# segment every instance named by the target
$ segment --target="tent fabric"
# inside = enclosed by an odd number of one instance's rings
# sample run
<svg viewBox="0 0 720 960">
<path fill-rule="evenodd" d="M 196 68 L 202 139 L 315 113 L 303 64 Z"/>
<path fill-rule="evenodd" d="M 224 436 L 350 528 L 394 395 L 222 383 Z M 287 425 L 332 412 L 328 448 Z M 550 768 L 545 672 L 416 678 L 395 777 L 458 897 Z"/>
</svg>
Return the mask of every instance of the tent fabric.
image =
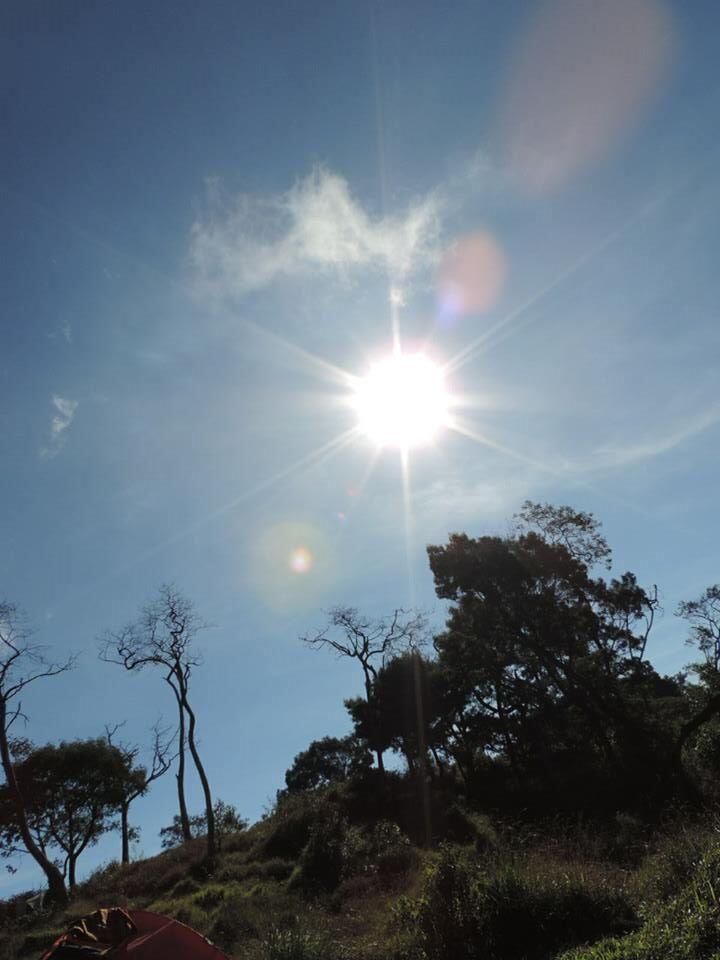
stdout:
<svg viewBox="0 0 720 960">
<path fill-rule="evenodd" d="M 180 922 L 148 911 L 135 910 L 125 911 L 115 908 L 111 910 L 99 911 L 79 921 L 44 954 L 41 960 L 68 960 L 72 957 L 81 958 L 102 958 L 106 960 L 227 960 L 226 956 L 198 933 Z"/>
</svg>

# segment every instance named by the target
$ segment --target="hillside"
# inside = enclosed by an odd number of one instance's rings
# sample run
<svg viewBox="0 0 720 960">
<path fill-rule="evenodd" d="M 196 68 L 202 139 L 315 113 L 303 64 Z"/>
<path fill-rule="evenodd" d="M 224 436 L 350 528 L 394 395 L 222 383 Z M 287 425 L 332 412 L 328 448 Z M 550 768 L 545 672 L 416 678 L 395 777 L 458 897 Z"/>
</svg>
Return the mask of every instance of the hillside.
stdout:
<svg viewBox="0 0 720 960">
<path fill-rule="evenodd" d="M 625 815 L 605 824 L 491 825 L 487 819 L 455 809 L 454 836 L 426 851 L 417 847 L 389 820 L 366 824 L 350 822 L 342 792 L 332 790 L 284 800 L 272 815 L 247 830 L 225 838 L 214 868 L 208 872 L 201 839 L 125 867 L 112 862 L 80 885 L 68 911 L 21 917 L 16 902 L 2 904 L 2 960 L 37 956 L 72 919 L 108 904 L 144 907 L 188 923 L 238 960 L 526 960 L 702 960 L 720 958 L 720 843 L 712 823 L 674 824 L 651 837 L 640 823 Z"/>
</svg>

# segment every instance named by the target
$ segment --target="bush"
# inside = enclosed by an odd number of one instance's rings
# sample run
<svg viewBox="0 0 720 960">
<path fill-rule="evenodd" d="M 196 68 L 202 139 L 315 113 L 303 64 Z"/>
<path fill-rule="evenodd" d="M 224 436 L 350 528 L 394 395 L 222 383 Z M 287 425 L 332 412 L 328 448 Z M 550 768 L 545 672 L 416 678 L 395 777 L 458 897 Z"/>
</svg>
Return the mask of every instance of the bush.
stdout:
<svg viewBox="0 0 720 960">
<path fill-rule="evenodd" d="M 655 846 L 654 850 L 641 865 L 637 874 L 637 881 L 640 898 L 648 902 L 660 902 L 678 894 L 693 878 L 708 849 L 712 849 L 718 841 L 718 831 L 698 825 L 683 825 L 668 832 Z"/>
<path fill-rule="evenodd" d="M 342 853 L 343 858 L 342 873 L 344 879 L 357 875 L 377 876 L 381 878 L 389 878 L 404 874 L 418 865 L 418 854 L 395 822 L 381 821 L 365 832 L 357 827 L 351 827 L 346 831 Z"/>
<path fill-rule="evenodd" d="M 716 844 L 702 856 L 695 867 L 692 879 L 679 894 L 665 902 L 649 904 L 642 913 L 645 921 L 641 929 L 625 937 L 607 939 L 592 947 L 571 951 L 565 955 L 565 960 L 716 960 L 720 952 L 720 842 Z"/>
<path fill-rule="evenodd" d="M 197 892 L 201 889 L 198 883 L 194 880 L 190 878 L 185 878 L 175 885 L 172 891 L 172 896 L 177 897 L 186 896 Z"/>
<path fill-rule="evenodd" d="M 539 877 L 531 884 L 516 871 L 506 866 L 490 876 L 485 873 L 460 850 L 444 845 L 435 866 L 428 872 L 422 897 L 415 899 L 403 898 L 396 911 L 402 932 L 414 942 L 410 956 L 432 960 L 544 960 L 562 949 L 607 935 L 607 931 L 624 932 L 634 925 L 634 914 L 624 898 L 606 890 L 594 890 L 568 877 Z"/>
<path fill-rule="evenodd" d="M 291 886 L 311 895 L 332 891 L 338 886 L 342 878 L 344 845 L 347 829 L 347 823 L 335 810 L 330 815 L 314 824 L 311 830 L 308 841 L 301 854 L 298 865 L 290 879 Z"/>
<path fill-rule="evenodd" d="M 322 796 L 303 794 L 293 796 L 287 796 L 279 803 L 270 821 L 270 828 L 258 851 L 263 857 L 276 857 L 286 859 L 296 859 L 308 842 L 313 828 L 317 823 L 326 819 L 335 812 L 335 807 L 327 802 Z"/>
<path fill-rule="evenodd" d="M 259 938 L 262 921 L 262 911 L 257 904 L 245 897 L 235 897 L 224 901 L 209 931 L 209 939 L 221 949 L 226 950 L 232 949 L 239 940 Z"/>
<path fill-rule="evenodd" d="M 210 912 L 219 904 L 225 900 L 225 890 L 221 887 L 209 887 L 193 899 L 194 904 L 206 912 Z"/>
<path fill-rule="evenodd" d="M 488 853 L 493 852 L 497 849 L 498 843 L 497 835 L 488 817 L 484 815 L 471 812 L 463 808 L 460 804 L 454 803 L 444 813 L 443 833 L 446 840 L 455 843 L 473 843 L 478 853 Z"/>
</svg>

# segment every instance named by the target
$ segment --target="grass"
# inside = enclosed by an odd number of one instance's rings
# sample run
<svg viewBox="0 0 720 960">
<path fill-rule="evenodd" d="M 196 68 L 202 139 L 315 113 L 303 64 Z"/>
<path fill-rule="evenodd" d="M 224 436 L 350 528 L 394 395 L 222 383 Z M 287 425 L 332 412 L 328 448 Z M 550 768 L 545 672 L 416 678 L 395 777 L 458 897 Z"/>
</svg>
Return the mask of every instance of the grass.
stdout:
<svg viewBox="0 0 720 960">
<path fill-rule="evenodd" d="M 205 866 L 202 840 L 127 866 L 108 864 L 80 886 L 68 910 L 37 917 L 14 918 L 0 903 L 0 960 L 37 957 L 74 918 L 104 905 L 117 904 L 149 909 L 181 920 L 212 940 L 236 960 L 446 960 L 720 960 L 720 835 L 713 824 L 673 824 L 651 842 L 642 826 L 625 821 L 603 833 L 585 826 L 548 825 L 542 830 L 490 823 L 478 818 L 461 843 L 446 844 L 433 851 L 419 850 L 391 823 L 349 824 L 338 810 L 315 799 L 294 800 L 279 813 L 228 842 L 210 876 Z"/>
</svg>

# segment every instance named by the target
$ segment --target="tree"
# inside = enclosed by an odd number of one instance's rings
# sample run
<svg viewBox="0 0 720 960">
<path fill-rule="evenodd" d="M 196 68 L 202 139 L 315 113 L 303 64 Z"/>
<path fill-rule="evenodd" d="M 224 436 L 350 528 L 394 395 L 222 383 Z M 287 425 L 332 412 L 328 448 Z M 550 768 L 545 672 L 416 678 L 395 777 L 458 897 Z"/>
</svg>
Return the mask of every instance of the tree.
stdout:
<svg viewBox="0 0 720 960">
<path fill-rule="evenodd" d="M 378 670 L 397 652 L 414 649 L 424 644 L 427 626 L 425 617 L 419 613 L 411 614 L 400 608 L 395 610 L 391 616 L 373 619 L 362 616 L 355 608 L 338 606 L 329 610 L 327 626 L 313 634 L 304 635 L 301 640 L 313 649 L 331 649 L 339 656 L 355 660 L 359 663 L 363 674 L 366 702 L 370 708 L 373 703 L 373 683 L 377 678 Z M 374 738 L 376 742 L 370 743 L 376 754 L 378 769 L 384 773 L 383 745 Z"/>
<path fill-rule="evenodd" d="M 49 850 L 56 849 L 60 851 L 70 890 L 76 887 L 76 867 L 79 856 L 106 832 L 115 827 L 114 817 L 126 792 L 133 789 L 137 782 L 136 772 L 130 769 L 124 753 L 101 738 L 51 744 L 31 750 L 25 758 L 15 763 L 15 773 L 26 803 L 28 823 L 38 847 L 47 855 Z M 20 834 L 19 824 L 5 822 L 3 833 L 7 841 Z"/>
<path fill-rule="evenodd" d="M 663 682 L 644 658 L 657 604 L 656 591 L 645 591 L 630 572 L 608 582 L 591 574 L 591 564 L 610 561 L 610 552 L 593 517 L 568 507 L 527 504 L 519 518 L 520 526 L 507 538 L 453 534 L 446 545 L 427 548 L 438 596 L 451 602 L 446 631 L 435 639 L 438 662 L 447 679 L 446 747 L 468 784 L 473 782 L 479 766 L 501 759 L 510 780 L 526 791 L 529 783 L 543 784 L 549 797 L 562 795 L 569 803 L 574 799 L 569 784 L 593 797 L 592 783 L 628 783 L 626 794 L 649 797 L 665 785 L 669 731 L 653 703 Z M 669 680 L 662 695 L 675 696 L 678 691 Z"/>
<path fill-rule="evenodd" d="M 248 821 L 240 816 L 236 808 L 218 798 L 214 806 L 214 818 L 216 834 L 217 850 L 221 851 L 224 840 L 229 836 L 243 832 L 247 827 Z M 175 815 L 172 824 L 160 829 L 161 846 L 165 849 L 173 848 L 181 845 L 186 842 L 179 816 Z M 206 834 L 207 828 L 207 819 L 205 814 L 199 814 L 190 817 L 191 839 L 199 838 Z"/>
<path fill-rule="evenodd" d="M 682 761 L 683 749 L 694 739 L 700 753 L 705 755 L 704 760 L 714 768 L 718 768 L 717 750 L 720 733 L 718 721 L 720 717 L 720 584 L 710 585 L 696 600 L 681 602 L 675 614 L 690 623 L 691 633 L 687 643 L 697 647 L 704 659 L 689 666 L 698 681 L 689 689 L 690 714 L 680 728 L 673 750 L 673 757 L 679 770 L 684 770 Z"/>
<path fill-rule="evenodd" d="M 292 793 L 323 788 L 333 783 L 344 782 L 350 779 L 362 777 L 371 767 L 372 758 L 363 740 L 351 735 L 343 738 L 326 737 L 311 742 L 308 748 L 297 755 L 285 775 L 285 780 L 288 793 Z"/>
<path fill-rule="evenodd" d="M 194 649 L 195 636 L 208 625 L 199 618 L 191 601 L 185 597 L 173 585 L 162 585 L 156 600 L 147 603 L 142 609 L 138 619 L 116 632 L 107 633 L 101 647 L 101 659 L 122 665 L 127 671 L 138 671 L 148 666 L 155 666 L 163 670 L 165 682 L 171 687 L 178 709 L 178 764 L 177 781 L 181 828 L 185 840 L 192 838 L 185 799 L 184 785 L 186 740 L 200 780 L 204 796 L 207 825 L 207 853 L 209 861 L 213 859 L 216 847 L 212 796 L 208 779 L 198 751 L 196 737 L 196 716 L 189 699 L 189 684 L 193 669 L 202 664 L 202 658 Z"/>
<path fill-rule="evenodd" d="M 37 680 L 62 674 L 73 667 L 75 659 L 71 657 L 61 662 L 52 662 L 46 659 L 42 648 L 32 643 L 30 632 L 16 605 L 8 602 L 0 602 L 0 760 L 6 781 L 6 791 L 19 837 L 25 849 L 45 874 L 51 898 L 58 903 L 67 902 L 67 892 L 62 874 L 38 844 L 31 831 L 28 819 L 26 800 L 16 774 L 11 748 L 10 731 L 17 718 L 23 717 L 21 699 L 24 690 Z"/>
<path fill-rule="evenodd" d="M 129 825 L 129 810 L 132 802 L 146 793 L 150 785 L 168 771 L 176 756 L 170 754 L 173 738 L 167 739 L 167 731 L 162 729 L 158 722 L 153 729 L 153 744 L 150 770 L 143 766 L 134 767 L 141 748 L 137 745 L 113 744 L 113 738 L 122 723 L 112 728 L 106 726 L 106 739 L 109 745 L 117 748 L 122 754 L 129 774 L 123 785 L 120 802 L 121 848 L 121 862 L 127 865 L 130 861 L 130 841 L 132 830 Z"/>
<path fill-rule="evenodd" d="M 392 658 L 380 669 L 373 685 L 373 703 L 371 712 L 366 701 L 361 698 L 346 701 L 346 706 L 354 722 L 357 739 L 367 740 L 375 734 L 386 747 L 403 754 L 409 771 L 413 772 L 422 762 L 423 753 L 430 751 L 437 772 L 442 772 L 442 763 L 439 759 L 436 748 L 438 741 L 437 712 L 442 696 L 443 677 L 437 663 L 425 659 L 415 650 Z"/>
</svg>

